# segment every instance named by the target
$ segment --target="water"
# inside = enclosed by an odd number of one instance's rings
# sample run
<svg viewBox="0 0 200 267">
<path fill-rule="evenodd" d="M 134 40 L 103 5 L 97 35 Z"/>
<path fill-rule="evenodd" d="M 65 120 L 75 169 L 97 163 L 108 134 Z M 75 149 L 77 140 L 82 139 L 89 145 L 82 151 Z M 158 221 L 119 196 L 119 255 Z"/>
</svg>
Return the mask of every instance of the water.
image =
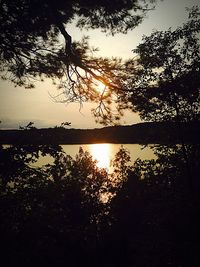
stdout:
<svg viewBox="0 0 200 267">
<path fill-rule="evenodd" d="M 141 145 L 137 144 L 120 144 L 104 143 L 102 144 L 95 144 L 73 145 L 61 145 L 65 153 L 73 157 L 79 152 L 79 149 L 81 146 L 84 151 L 88 151 L 90 153 L 94 160 L 97 160 L 97 166 L 103 168 L 110 170 L 111 168 L 110 163 L 111 165 L 111 160 L 113 160 L 115 156 L 115 155 L 119 150 L 122 145 L 126 149 L 130 152 L 131 160 L 132 164 L 137 158 L 141 158 L 142 160 L 155 158 L 155 156 L 153 152 L 149 147 L 145 147 Z M 42 165 L 48 163 L 52 163 L 52 158 L 51 158 L 47 156 L 47 157 L 40 158 L 38 162 L 37 161 L 37 165 Z"/>
</svg>

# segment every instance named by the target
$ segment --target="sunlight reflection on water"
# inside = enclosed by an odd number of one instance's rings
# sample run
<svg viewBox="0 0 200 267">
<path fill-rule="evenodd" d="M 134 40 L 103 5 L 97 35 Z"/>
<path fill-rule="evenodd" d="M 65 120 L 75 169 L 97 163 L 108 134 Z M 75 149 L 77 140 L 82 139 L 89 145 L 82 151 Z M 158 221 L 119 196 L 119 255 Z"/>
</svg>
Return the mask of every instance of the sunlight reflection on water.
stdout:
<svg viewBox="0 0 200 267">
<path fill-rule="evenodd" d="M 88 152 L 92 155 L 93 159 L 97 160 L 98 161 L 97 166 L 101 168 L 105 168 L 108 169 L 110 168 L 111 158 L 111 144 L 106 144 L 106 143 L 104 144 L 97 144 L 89 145 L 88 150 Z"/>
<path fill-rule="evenodd" d="M 110 165 L 116 154 L 119 150 L 122 145 L 122 144 L 102 143 L 99 144 L 95 144 L 73 145 L 61 145 L 65 153 L 73 157 L 79 152 L 79 148 L 82 147 L 83 150 L 89 152 L 93 158 L 93 159 L 98 161 L 98 167 L 105 168 L 111 173 L 112 169 Z M 155 156 L 152 150 L 148 147 L 143 148 L 143 146 L 138 144 L 123 144 L 124 148 L 128 150 L 130 153 L 131 159 L 131 163 L 133 163 L 137 158 L 141 158 L 142 160 L 155 158 Z M 37 166 L 41 166 L 48 163 L 52 164 L 54 162 L 53 161 L 52 157 L 47 156 L 45 157 L 41 157 L 36 164 Z"/>
<path fill-rule="evenodd" d="M 131 159 L 131 163 L 135 163 L 134 162 L 137 158 L 141 158 L 143 160 L 155 158 L 155 156 L 151 148 L 149 147 L 145 147 L 141 145 L 137 144 L 122 144 L 102 143 L 98 143 L 100 144 L 68 145 L 62 145 L 62 147 L 66 154 L 70 154 L 73 158 L 78 152 L 80 147 L 85 151 L 89 152 L 93 158 L 93 159 L 98 161 L 98 167 L 105 168 L 109 171 L 113 171 L 110 165 L 112 160 L 114 159 L 116 154 L 122 146 L 130 152 Z"/>
</svg>

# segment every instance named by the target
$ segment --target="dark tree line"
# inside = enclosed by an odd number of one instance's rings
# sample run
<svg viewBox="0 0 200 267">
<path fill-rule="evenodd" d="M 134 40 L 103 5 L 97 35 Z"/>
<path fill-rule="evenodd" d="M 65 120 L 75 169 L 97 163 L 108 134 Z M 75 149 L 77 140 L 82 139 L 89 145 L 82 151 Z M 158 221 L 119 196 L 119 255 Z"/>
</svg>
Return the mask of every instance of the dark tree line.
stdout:
<svg viewBox="0 0 200 267">
<path fill-rule="evenodd" d="M 169 266 L 178 267 L 199 266 L 200 261 L 198 256 L 200 232 L 199 227 L 199 214 L 200 210 L 199 195 L 200 186 L 199 179 L 200 162 L 199 145 L 185 144 L 184 135 L 180 144 L 168 146 L 153 146 L 158 158 L 148 161 L 137 160 L 131 167 L 128 163 L 130 159 L 129 154 L 122 147 L 113 162 L 114 171 L 111 176 L 104 170 L 98 168 L 89 154 L 81 150 L 75 159 L 64 154 L 59 146 L 48 145 L 0 147 L 0 194 L 1 216 L 0 227 L 2 242 L 2 260 L 8 265 L 33 266 L 40 264 L 52 266 L 123 266 L 150 267 Z M 60 88 L 64 89 L 65 101 L 93 101 L 99 104 L 94 111 L 95 116 L 105 123 L 117 121 L 125 108 L 138 113 L 144 121 L 170 121 L 180 123 L 199 122 L 199 71 L 200 61 L 199 36 L 200 24 L 198 6 L 189 10 L 189 17 L 187 22 L 175 30 L 155 31 L 149 36 L 144 37 L 142 43 L 135 49 L 136 59 L 124 62 L 120 59 L 97 58 L 93 55 L 86 37 L 80 42 L 73 42 L 65 26 L 77 16 L 77 27 L 99 28 L 112 34 L 129 30 L 138 25 L 154 1 L 112 1 L 112 6 L 110 1 L 40 1 L 34 0 L 2 1 L 0 7 L 1 11 L 0 20 L 1 25 L 0 38 L 1 70 L 3 79 L 9 79 L 17 85 L 32 88 L 34 79 L 49 77 L 60 82 Z M 34 164 L 41 155 L 50 155 L 53 159 L 53 163 L 38 168 Z M 101 94 L 97 92 L 98 82 L 104 83 L 105 89 Z M 117 115 L 111 111 L 112 102 L 117 105 Z M 59 41 L 62 34 L 64 44 Z"/>
<path fill-rule="evenodd" d="M 1 220 L 0 224 L 2 261 L 7 266 L 33 266 L 37 265 L 60 266 L 121 266 L 164 267 L 170 266 L 195 267 L 199 266 L 199 214 L 200 210 L 199 193 L 200 186 L 199 177 L 200 170 L 199 153 L 199 146 L 195 148 L 191 146 L 189 155 L 192 162 L 192 177 L 188 180 L 187 166 L 180 146 L 160 146 L 154 147 L 157 159 L 143 161 L 139 159 L 131 166 L 130 161 L 130 156 L 127 150 L 122 147 L 116 155 L 113 161 L 113 172 L 109 175 L 106 170 L 98 168 L 90 155 L 81 149 L 74 159 L 64 153 L 60 147 L 48 145 L 30 146 L 19 146 L 1 147 L 0 152 L 1 161 L 0 166 L 0 206 Z M 53 163 L 40 166 L 34 164 L 40 157 L 46 155 L 52 156 Z M 191 181 L 193 188 L 191 192 Z"/>
<path fill-rule="evenodd" d="M 0 154 L 1 159 L 0 168 L 0 178 L 1 182 L 0 199 L 1 221 L 0 225 L 1 237 L 1 261 L 7 266 L 33 266 L 37 265 L 62 266 L 80 266 L 82 262 L 86 264 L 95 252 L 100 233 L 100 229 L 99 225 L 106 219 L 107 207 L 102 201 L 102 196 L 111 190 L 112 184 L 107 178 L 107 174 L 105 170 L 101 170 L 96 167 L 96 163 L 89 154 L 81 149 L 75 159 L 64 154 L 60 146 L 30 146 L 13 146 L 5 148 L 1 147 Z M 35 164 L 39 157 L 49 155 L 53 160 L 53 164 L 47 164 L 38 168 Z"/>
<path fill-rule="evenodd" d="M 175 266 L 198 266 L 200 261 L 198 252 L 199 248 L 198 240 L 200 236 L 199 225 L 199 213 L 200 209 L 199 194 L 200 187 L 199 178 L 200 171 L 199 152 L 199 145 L 194 152 L 191 146 L 190 154 L 190 158 L 193 162 L 192 173 L 188 182 L 187 164 L 182 154 L 182 150 L 178 146 L 169 148 L 169 146 L 157 146 L 156 151 L 157 159 L 144 161 L 138 159 L 134 164 L 123 184 L 116 195 L 111 204 L 112 215 L 114 222 L 113 227 L 109 233 L 115 236 L 111 238 L 111 242 L 107 247 L 112 256 L 117 262 L 112 266 Z M 191 193 L 191 181 L 195 189 Z M 109 242 L 107 238 L 105 242 Z"/>
</svg>

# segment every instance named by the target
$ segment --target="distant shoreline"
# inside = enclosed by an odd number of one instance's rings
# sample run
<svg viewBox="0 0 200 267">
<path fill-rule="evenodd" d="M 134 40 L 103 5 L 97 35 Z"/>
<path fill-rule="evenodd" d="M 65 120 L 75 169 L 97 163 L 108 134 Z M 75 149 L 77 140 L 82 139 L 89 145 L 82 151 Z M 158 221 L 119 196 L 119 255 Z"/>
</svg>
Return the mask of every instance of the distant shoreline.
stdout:
<svg viewBox="0 0 200 267">
<path fill-rule="evenodd" d="M 101 128 L 89 129 L 66 129 L 61 127 L 53 128 L 34 129 L 24 130 L 0 130 L 0 144 L 40 144 L 55 144 L 60 145 L 69 144 L 74 145 L 101 143 L 126 144 L 172 144 L 184 142 L 185 143 L 200 143 L 200 123 L 183 123 L 179 124 L 170 122 L 150 122 L 146 123 L 140 123 L 128 126 L 113 126 Z"/>
</svg>

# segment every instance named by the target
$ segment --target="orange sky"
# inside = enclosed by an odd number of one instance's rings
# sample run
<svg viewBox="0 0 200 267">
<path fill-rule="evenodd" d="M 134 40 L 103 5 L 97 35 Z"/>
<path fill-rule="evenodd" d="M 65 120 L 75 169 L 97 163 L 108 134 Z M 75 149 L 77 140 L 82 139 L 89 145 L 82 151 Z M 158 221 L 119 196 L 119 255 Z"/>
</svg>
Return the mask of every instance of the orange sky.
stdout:
<svg viewBox="0 0 200 267">
<path fill-rule="evenodd" d="M 36 83 L 36 88 L 31 90 L 26 90 L 23 88 L 14 88 L 10 82 L 0 81 L 0 119 L 2 122 L 0 125 L 1 128 L 19 128 L 19 125 L 24 125 L 30 121 L 34 121 L 36 127 L 48 127 L 58 125 L 65 121 L 70 121 L 72 124 L 72 128 L 89 128 L 100 127 L 100 125 L 96 124 L 90 112 L 91 104 L 86 102 L 80 113 L 78 104 L 72 104 L 66 105 L 59 103 L 55 103 L 49 95 L 56 95 L 56 90 L 51 81 L 47 80 L 42 83 L 40 82 Z M 190 7 L 194 5 L 199 5 L 199 0 L 164 0 L 157 5 L 156 10 L 150 12 L 144 22 L 134 30 L 125 35 L 119 34 L 114 36 L 107 36 L 103 33 L 97 30 L 87 31 L 81 31 L 77 29 L 72 25 L 67 25 L 67 30 L 72 36 L 73 40 L 80 40 L 83 35 L 90 35 L 90 44 L 100 49 L 99 55 L 106 56 L 116 56 L 126 58 L 124 59 L 131 58 L 133 55 L 132 51 L 141 40 L 142 35 L 149 35 L 153 29 L 164 30 L 170 27 L 175 28 L 183 22 L 187 17 L 187 13 L 185 10 L 185 6 Z M 121 122 L 123 124 L 133 124 L 140 121 L 139 117 L 135 114 L 127 112 Z"/>
</svg>

